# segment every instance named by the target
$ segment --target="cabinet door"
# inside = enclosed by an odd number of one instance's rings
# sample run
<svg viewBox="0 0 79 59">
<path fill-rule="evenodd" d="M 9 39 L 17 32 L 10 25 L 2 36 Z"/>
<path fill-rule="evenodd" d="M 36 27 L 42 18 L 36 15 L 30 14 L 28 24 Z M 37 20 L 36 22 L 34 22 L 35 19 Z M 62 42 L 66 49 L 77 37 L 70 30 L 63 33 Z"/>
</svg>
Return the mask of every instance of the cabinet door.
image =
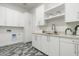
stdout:
<svg viewBox="0 0 79 59">
<path fill-rule="evenodd" d="M 69 39 L 61 38 L 60 43 L 60 56 L 75 56 L 76 55 L 75 44 L 73 44 L 71 39 L 67 40 Z"/>
<path fill-rule="evenodd" d="M 48 36 L 46 36 L 42 35 L 42 37 L 40 41 L 41 45 L 40 44 L 41 48 L 41 51 L 46 54 L 48 54 L 48 48 L 49 50 L 48 45 Z"/>
<path fill-rule="evenodd" d="M 79 56 L 79 44 L 77 44 L 77 49 L 76 47 L 77 51 L 77 55 Z"/>
<path fill-rule="evenodd" d="M 40 41 L 42 36 L 41 35 L 37 35 L 37 43 L 36 48 L 40 50 L 41 50 L 41 42 Z"/>
<path fill-rule="evenodd" d="M 17 14 L 18 16 L 17 11 L 7 8 L 7 26 L 18 26 L 18 21 Z"/>
<path fill-rule="evenodd" d="M 6 8 L 2 6 L 0 6 L 0 26 L 5 26 L 6 25 L 5 21 L 6 23 Z"/>
<path fill-rule="evenodd" d="M 32 34 L 32 46 L 35 47 L 36 47 L 37 43 L 37 36 L 34 34 Z"/>
<path fill-rule="evenodd" d="M 66 13 L 65 16 L 66 14 L 65 19 L 66 17 L 65 21 L 67 22 L 70 22 L 79 21 L 79 6 L 78 8 L 79 4 L 79 3 L 69 3 L 65 4 L 65 12 Z"/>
<path fill-rule="evenodd" d="M 24 27 L 24 14 L 20 12 L 18 12 L 18 26 L 20 27 Z"/>
<path fill-rule="evenodd" d="M 49 51 L 48 49 L 49 55 L 54 56 L 58 56 L 59 54 L 59 38 L 57 37 L 50 37 L 49 46 L 48 45 Z"/>
<path fill-rule="evenodd" d="M 36 9 L 36 25 L 44 25 L 44 5 L 42 5 L 38 7 Z"/>
</svg>

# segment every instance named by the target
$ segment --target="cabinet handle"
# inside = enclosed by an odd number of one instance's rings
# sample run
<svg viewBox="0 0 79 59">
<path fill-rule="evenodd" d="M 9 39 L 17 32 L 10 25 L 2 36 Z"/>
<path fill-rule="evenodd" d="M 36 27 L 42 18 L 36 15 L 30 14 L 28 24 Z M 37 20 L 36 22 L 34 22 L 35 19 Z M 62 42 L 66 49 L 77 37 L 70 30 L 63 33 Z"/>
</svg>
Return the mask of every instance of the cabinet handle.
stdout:
<svg viewBox="0 0 79 59">
<path fill-rule="evenodd" d="M 76 54 L 76 43 L 75 45 L 75 56 Z"/>
<path fill-rule="evenodd" d="M 47 39 L 48 42 L 51 40 Z"/>
<path fill-rule="evenodd" d="M 35 40 L 37 41 L 37 36 L 35 36 Z"/>
<path fill-rule="evenodd" d="M 47 39 L 48 43 L 50 40 L 50 38 L 48 36 Z"/>
</svg>

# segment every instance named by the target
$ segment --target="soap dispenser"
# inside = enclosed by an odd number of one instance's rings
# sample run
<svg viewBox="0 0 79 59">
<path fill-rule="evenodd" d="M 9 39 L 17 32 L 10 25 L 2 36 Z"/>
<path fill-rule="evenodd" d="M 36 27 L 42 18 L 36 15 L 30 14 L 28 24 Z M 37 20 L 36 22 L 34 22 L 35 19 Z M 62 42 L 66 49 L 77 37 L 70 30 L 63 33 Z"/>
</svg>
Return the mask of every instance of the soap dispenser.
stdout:
<svg viewBox="0 0 79 59">
<path fill-rule="evenodd" d="M 12 40 L 15 41 L 17 37 L 16 34 L 17 33 L 12 33 Z"/>
</svg>

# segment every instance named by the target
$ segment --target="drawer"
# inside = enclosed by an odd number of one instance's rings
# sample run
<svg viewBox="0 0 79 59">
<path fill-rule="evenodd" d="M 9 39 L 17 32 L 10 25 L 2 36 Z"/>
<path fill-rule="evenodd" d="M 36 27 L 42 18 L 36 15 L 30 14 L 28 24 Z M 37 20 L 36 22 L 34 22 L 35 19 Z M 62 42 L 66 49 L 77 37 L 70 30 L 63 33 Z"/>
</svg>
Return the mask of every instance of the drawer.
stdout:
<svg viewBox="0 0 79 59">
<path fill-rule="evenodd" d="M 78 44 L 79 44 L 79 40 L 75 39 L 74 38 L 74 42 Z"/>
<path fill-rule="evenodd" d="M 69 43 L 74 43 L 74 39 L 66 38 L 60 38 L 60 43 L 61 41 Z"/>
</svg>

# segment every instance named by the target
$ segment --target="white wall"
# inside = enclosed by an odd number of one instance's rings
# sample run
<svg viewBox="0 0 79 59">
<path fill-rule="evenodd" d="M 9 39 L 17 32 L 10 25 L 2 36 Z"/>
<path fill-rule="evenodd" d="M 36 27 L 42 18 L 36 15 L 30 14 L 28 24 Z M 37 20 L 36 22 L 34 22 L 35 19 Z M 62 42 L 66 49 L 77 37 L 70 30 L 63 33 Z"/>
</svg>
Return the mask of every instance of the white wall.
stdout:
<svg viewBox="0 0 79 59">
<path fill-rule="evenodd" d="M 1 27 L 0 25 L 0 47 L 3 46 L 12 44 L 20 42 L 23 42 L 24 38 L 24 28 L 16 27 L 5 27 L 7 26 Z M 12 35 L 14 32 L 16 34 L 16 38 L 14 38 L 13 40 Z M 7 30 L 13 30 L 11 32 L 7 32 Z"/>
<path fill-rule="evenodd" d="M 65 32 L 65 30 L 67 27 L 67 25 L 64 21 L 64 17 L 60 17 L 60 18 L 53 19 L 49 21 L 48 21 L 47 25 L 48 23 L 47 30 L 51 30 L 48 28 L 52 27 L 52 24 L 55 24 L 56 26 L 56 30 L 59 32 Z"/>
<path fill-rule="evenodd" d="M 76 25 L 79 25 L 79 22 L 74 22 L 66 23 L 64 19 L 64 17 L 59 18 L 53 19 L 51 21 L 47 21 L 47 27 L 40 28 L 43 30 L 43 29 L 47 31 L 51 31 L 51 27 L 53 26 L 50 25 L 55 24 L 56 26 L 57 33 L 58 32 L 62 34 L 65 34 L 65 29 L 68 28 L 74 29 Z"/>
</svg>

